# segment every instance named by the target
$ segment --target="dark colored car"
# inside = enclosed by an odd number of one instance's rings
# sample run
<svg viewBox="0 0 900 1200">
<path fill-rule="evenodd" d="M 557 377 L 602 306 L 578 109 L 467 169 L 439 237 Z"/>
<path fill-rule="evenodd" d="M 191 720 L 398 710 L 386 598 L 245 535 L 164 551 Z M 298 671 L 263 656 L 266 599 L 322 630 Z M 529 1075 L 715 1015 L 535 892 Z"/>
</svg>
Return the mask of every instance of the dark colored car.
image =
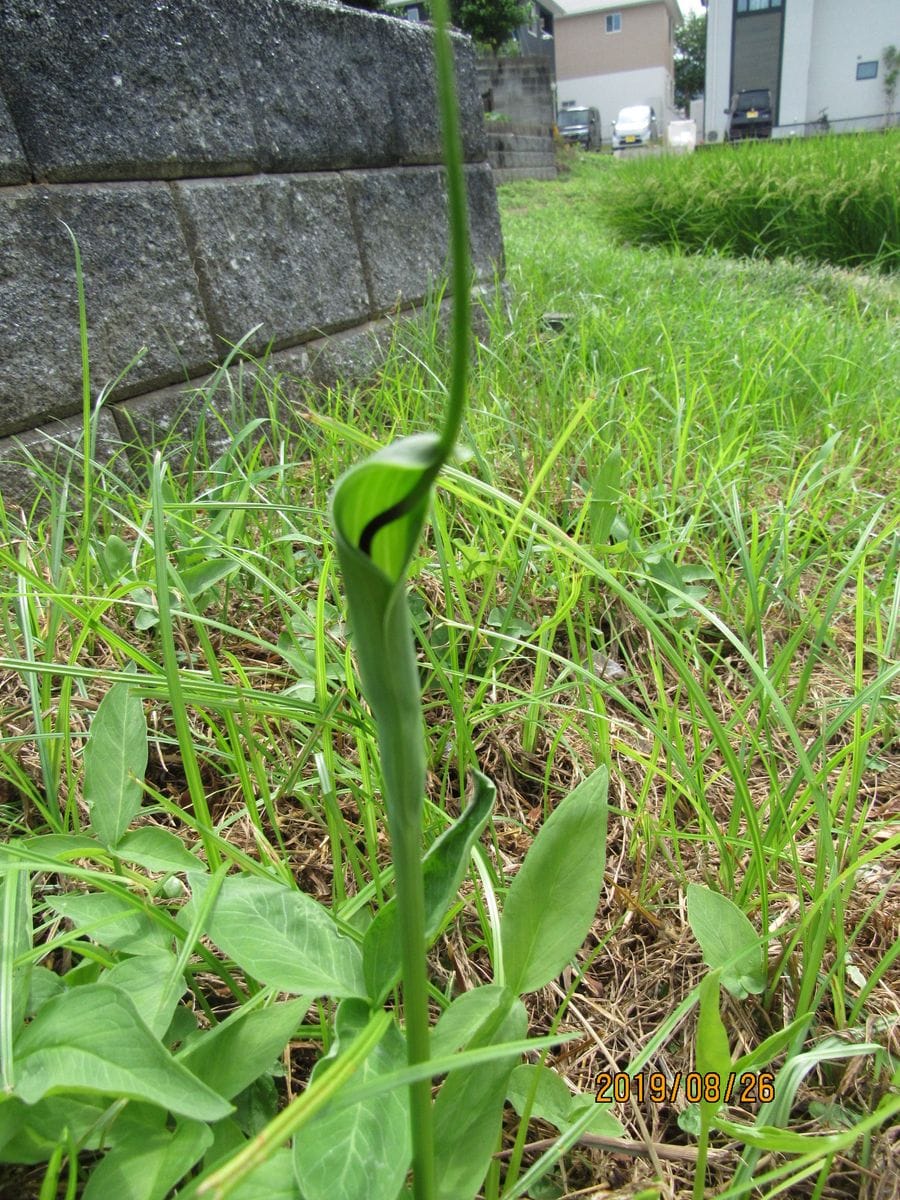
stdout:
<svg viewBox="0 0 900 1200">
<path fill-rule="evenodd" d="M 579 144 L 586 150 L 599 150 L 601 146 L 601 132 L 599 112 L 595 107 L 580 107 L 570 106 L 560 110 L 558 114 L 557 125 L 561 137 L 567 142 Z"/>
<path fill-rule="evenodd" d="M 727 111 L 729 115 L 728 140 L 735 141 L 750 138 L 770 138 L 772 134 L 773 118 L 771 95 L 769 89 L 751 89 L 738 92 L 732 100 L 731 108 Z"/>
</svg>

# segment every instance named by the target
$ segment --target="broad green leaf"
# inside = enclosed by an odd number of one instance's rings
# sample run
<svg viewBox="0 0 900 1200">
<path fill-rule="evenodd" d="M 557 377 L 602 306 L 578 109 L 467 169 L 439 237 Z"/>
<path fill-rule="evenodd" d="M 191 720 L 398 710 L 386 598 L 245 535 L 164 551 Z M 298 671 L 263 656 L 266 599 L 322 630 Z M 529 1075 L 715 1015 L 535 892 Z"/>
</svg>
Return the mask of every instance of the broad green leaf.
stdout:
<svg viewBox="0 0 900 1200">
<path fill-rule="evenodd" d="M 437 934 L 450 904 L 458 889 L 468 864 L 471 848 L 487 822 L 496 795 L 494 785 L 481 773 L 475 772 L 475 792 L 471 803 L 461 815 L 430 847 L 423 861 L 423 876 L 425 895 L 425 936 L 430 943 Z M 399 977 L 401 965 L 401 956 L 396 899 L 392 898 L 380 909 L 366 931 L 363 943 L 364 970 L 369 995 L 375 1003 L 380 1003 Z"/>
<path fill-rule="evenodd" d="M 177 1060 L 226 1099 L 231 1099 L 272 1066 L 301 1022 L 310 1002 L 301 998 L 249 1012 L 239 1010 L 220 1025 L 199 1034 L 177 1056 Z"/>
<path fill-rule="evenodd" d="M 204 865 L 188 850 L 181 839 L 170 831 L 157 826 L 147 825 L 129 831 L 115 847 L 117 856 L 128 862 L 136 863 L 149 871 L 165 873 L 199 871 Z"/>
<path fill-rule="evenodd" d="M 591 1121 L 584 1132 L 609 1137 L 620 1137 L 624 1135 L 624 1127 L 612 1114 L 607 1106 L 597 1104 L 595 1096 L 591 1095 L 580 1094 L 573 1097 L 567 1120 L 567 1126 L 570 1126 L 583 1116 L 586 1109 L 592 1109 Z"/>
<path fill-rule="evenodd" d="M 732 1062 L 727 1032 L 721 1018 L 719 1005 L 720 990 L 718 973 L 714 971 L 704 977 L 699 987 L 699 1010 L 695 1052 L 695 1065 L 702 1078 L 707 1079 L 713 1075 L 719 1076 L 719 1094 L 724 1100 L 727 1078 L 731 1070 Z M 701 1105 L 702 1117 L 707 1121 L 721 1106 L 721 1101 L 710 1101 L 702 1100 Z"/>
<path fill-rule="evenodd" d="M 91 1130 L 99 1126 L 102 1117 L 108 1106 L 108 1102 L 92 1103 L 85 1098 L 69 1094 L 65 1096 L 49 1096 L 30 1106 L 13 1096 L 0 1099 L 0 1163 L 20 1163 L 27 1164 L 47 1161 L 59 1142 L 62 1128 L 68 1128 L 73 1137 L 90 1149 L 95 1148 L 88 1135 Z"/>
<path fill-rule="evenodd" d="M 407 1089 L 395 1089 L 385 1094 L 332 1111 L 326 1110 L 311 1119 L 295 1136 L 293 1146 L 293 1167 L 304 1200 L 395 1200 L 407 1173 L 411 1155 Z M 360 1085 L 406 1065 L 405 1044 L 396 1025 L 391 1026 L 354 1076 Z M 330 1057 L 337 1057 L 369 1021 L 368 1005 L 351 999 L 340 1004 L 336 1020 L 337 1042 Z M 328 1059 L 317 1064 L 314 1079 L 331 1065 Z"/>
<path fill-rule="evenodd" d="M 441 1015 L 432 1033 L 431 1048 L 433 1058 L 440 1058 L 454 1053 L 466 1046 L 479 1030 L 506 1001 L 506 989 L 499 985 L 491 984 L 471 989 L 459 995 Z"/>
<path fill-rule="evenodd" d="M 301 1200 L 300 1192 L 291 1168 L 291 1152 L 285 1149 L 277 1151 L 273 1156 L 247 1176 L 229 1195 L 228 1200 Z"/>
<path fill-rule="evenodd" d="M 180 572 L 180 580 L 184 584 L 187 595 L 194 601 L 223 579 L 237 571 L 241 564 L 235 560 L 218 558 L 199 563 L 193 566 L 186 568 Z"/>
<path fill-rule="evenodd" d="M 692 884 L 687 887 L 687 910 L 689 924 L 703 951 L 703 960 L 711 970 L 720 972 L 720 982 L 735 998 L 742 998 L 751 993 L 758 994 L 764 991 L 766 984 L 766 960 L 764 947 L 759 944 L 758 934 L 744 913 L 728 898 L 699 885 Z"/>
<path fill-rule="evenodd" d="M 830 1135 L 807 1135 L 773 1126 L 749 1126 L 722 1118 L 716 1118 L 715 1127 L 726 1133 L 730 1138 L 747 1146 L 771 1153 L 802 1155 L 816 1153 L 822 1155 L 837 1153 L 846 1146 L 846 1138 L 840 1133 Z M 854 1138 L 859 1135 L 850 1134 Z"/>
<path fill-rule="evenodd" d="M 244 970 L 260 982 L 288 993 L 339 998 L 366 995 L 360 951 L 354 942 L 340 933 L 329 912 L 307 895 L 279 882 L 240 876 L 226 877 L 206 924 L 206 932 L 218 946 Z M 201 902 L 210 877 L 195 874 L 190 877 L 196 903 Z"/>
<path fill-rule="evenodd" d="M 28 1104 L 34 1104 L 49 1094 L 67 1092 L 110 1095 L 145 1101 L 197 1120 L 217 1120 L 231 1112 L 231 1106 L 175 1060 L 146 1027 L 129 998 L 115 988 L 96 984 L 81 986 L 49 1001 L 19 1036 L 14 1049 L 20 1070 L 15 1093 Z"/>
<path fill-rule="evenodd" d="M 26 1012 L 27 1016 L 34 1016 L 47 1001 L 63 992 L 66 986 L 62 978 L 50 969 L 41 965 L 36 965 L 32 971 Z"/>
<path fill-rule="evenodd" d="M 180 1121 L 173 1130 L 143 1130 L 138 1127 L 130 1129 L 127 1136 L 108 1152 L 92 1171 L 83 1195 L 85 1200 L 163 1200 L 171 1190 L 199 1160 L 212 1141 L 212 1133 L 208 1126 L 195 1121 Z"/>
<path fill-rule="evenodd" d="M 84 753 L 84 797 L 90 811 L 92 828 L 100 840 L 109 846 L 115 846 L 139 810 L 142 798 L 142 783 L 146 771 L 148 752 L 146 721 L 141 700 L 135 696 L 129 683 L 119 683 L 112 686 L 101 702 L 92 722 Z"/>
<path fill-rule="evenodd" d="M 279 1097 L 273 1076 L 265 1073 L 260 1075 L 234 1098 L 235 1112 L 234 1119 L 246 1137 L 253 1137 L 262 1132 L 275 1117 L 279 1107 Z"/>
<path fill-rule="evenodd" d="M 108 582 L 114 584 L 125 578 L 131 570 L 131 551 L 129 547 L 119 536 L 112 534 L 101 551 L 100 560 L 105 575 Z"/>
<path fill-rule="evenodd" d="M 604 871 L 607 810 L 608 771 L 601 766 L 573 790 L 544 823 L 509 889 L 501 918 L 501 938 L 506 986 L 520 994 L 536 990 L 550 982 L 573 957 L 585 939 L 596 912 Z"/>
<path fill-rule="evenodd" d="M 129 595 L 137 607 L 134 619 L 135 630 L 144 631 L 154 627 L 159 623 L 159 613 L 154 601 L 153 593 L 148 589 L 141 587 L 130 590 Z M 171 608 L 176 607 L 177 599 L 170 591 L 169 600 Z"/>
<path fill-rule="evenodd" d="M 487 1064 L 451 1071 L 441 1088 L 434 1106 L 435 1158 L 438 1200 L 455 1200 L 476 1195 L 484 1178 L 498 1139 L 509 1079 L 519 1057 L 513 1054 Z M 525 1038 L 529 1019 L 521 1000 L 507 989 L 502 989 L 498 1002 L 468 1041 L 467 1048 L 472 1049 Z"/>
<path fill-rule="evenodd" d="M 53 910 L 70 919 L 77 929 L 102 945 L 126 951 L 131 954 L 156 954 L 171 947 L 173 936 L 143 911 L 119 896 L 111 893 L 93 892 L 89 893 L 69 893 L 52 897 L 48 903 Z"/>
<path fill-rule="evenodd" d="M 620 450 L 614 449 L 607 457 L 595 473 L 592 482 L 589 522 L 592 544 L 596 547 L 603 547 L 608 543 L 616 515 L 617 508 L 621 500 L 621 479 L 622 457 Z"/>
<path fill-rule="evenodd" d="M 172 952 L 162 950 L 125 959 L 103 973 L 100 980 L 104 985 L 119 988 L 130 998 L 142 1020 L 156 1037 L 161 1038 L 168 1029 L 178 1003 L 186 988 L 185 981 L 181 978 L 173 989 L 170 982 L 178 960 Z"/>
<path fill-rule="evenodd" d="M 0 1098 L 0 1162 L 13 1162 L 30 1161 L 26 1159 L 8 1157 L 4 1152 L 6 1146 L 15 1139 L 27 1117 L 28 1110 L 21 1102 L 12 1097 L 7 1096 Z"/>
<path fill-rule="evenodd" d="M 561 1075 L 542 1064 L 536 1063 L 517 1065 L 510 1077 L 507 1089 L 507 1098 L 520 1117 L 524 1117 L 527 1109 L 529 1119 L 539 1118 L 548 1121 L 558 1129 L 564 1128 L 567 1123 L 573 1096 Z"/>
<path fill-rule="evenodd" d="M 528 1109 L 530 1119 L 540 1118 L 554 1125 L 558 1130 L 563 1131 L 577 1120 L 587 1107 L 592 1109 L 592 1121 L 585 1132 L 602 1134 L 606 1136 L 622 1136 L 623 1127 L 610 1113 L 608 1107 L 597 1104 L 594 1096 L 571 1092 L 562 1077 L 556 1072 L 540 1063 L 518 1065 L 511 1075 L 507 1089 L 507 1098 L 521 1118 Z"/>
</svg>

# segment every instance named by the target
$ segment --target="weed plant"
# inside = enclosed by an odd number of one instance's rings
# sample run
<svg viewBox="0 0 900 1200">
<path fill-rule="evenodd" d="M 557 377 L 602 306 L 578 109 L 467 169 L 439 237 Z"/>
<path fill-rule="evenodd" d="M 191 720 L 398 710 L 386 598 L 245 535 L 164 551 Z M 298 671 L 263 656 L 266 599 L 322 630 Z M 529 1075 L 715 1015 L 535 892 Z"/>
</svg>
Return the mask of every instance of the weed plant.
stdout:
<svg viewBox="0 0 900 1200">
<path fill-rule="evenodd" d="M 697 154 L 615 162 L 615 170 L 603 172 L 601 202 L 604 220 L 618 235 L 635 243 L 666 245 L 686 251 L 716 251 L 736 255 L 797 258 L 840 266 L 869 266 L 889 272 L 900 266 L 900 132 L 891 130 L 881 134 L 841 135 L 773 142 L 755 141 L 706 148 Z"/>
<path fill-rule="evenodd" d="M 597 231 L 597 196 L 620 163 L 578 162 L 564 184 L 517 184 L 501 193 L 509 283 L 481 312 L 491 334 L 476 346 L 462 441 L 469 451 L 441 473 L 426 540 L 411 542 L 409 607 L 426 731 L 423 825 L 430 1061 L 407 1063 L 402 1010 L 390 805 L 373 709 L 361 697 L 328 503 L 335 478 L 396 437 L 443 427 L 449 362 L 436 319 L 402 331 L 375 384 L 313 396 L 299 424 L 273 369 L 220 374 L 209 402 L 223 413 L 242 403 L 254 417 L 198 436 L 180 471 L 133 446 L 129 473 L 79 459 L 42 476 L 42 502 L 26 514 L 0 505 L 2 655 L 0 961 L 0 1182 L 9 1196 L 282 1197 L 409 1197 L 409 1084 L 433 1079 L 435 1191 L 448 1200 L 569 1194 L 610 1184 L 678 1195 L 874 1196 L 889 1170 L 897 1100 L 897 636 L 900 619 L 896 442 L 900 386 L 897 288 L 882 274 L 621 247 Z M 596 830 L 607 772 L 610 796 L 605 843 Z"/>
</svg>

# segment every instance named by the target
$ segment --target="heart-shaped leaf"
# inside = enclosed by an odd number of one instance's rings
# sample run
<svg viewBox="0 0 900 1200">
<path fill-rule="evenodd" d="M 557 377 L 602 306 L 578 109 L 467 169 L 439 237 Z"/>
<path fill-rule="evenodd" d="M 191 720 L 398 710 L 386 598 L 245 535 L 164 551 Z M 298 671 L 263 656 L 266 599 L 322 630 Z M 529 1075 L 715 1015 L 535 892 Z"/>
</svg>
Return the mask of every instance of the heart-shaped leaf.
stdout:
<svg viewBox="0 0 900 1200">
<path fill-rule="evenodd" d="M 713 970 L 719 970 L 721 983 L 735 998 L 743 998 L 749 993 L 758 994 L 764 991 L 766 984 L 766 961 L 764 947 L 760 945 L 758 934 L 744 913 L 728 898 L 699 885 L 691 884 L 687 890 L 687 910 L 689 924 L 703 951 L 704 962 Z"/>
<path fill-rule="evenodd" d="M 206 924 L 206 932 L 221 949 L 257 980 L 284 992 L 313 996 L 345 997 L 366 995 L 360 950 L 351 939 L 341 934 L 329 912 L 307 895 L 279 882 L 250 877 L 230 876 L 224 880 Z M 190 875 L 195 902 L 200 904 L 211 877 L 199 874 Z"/>
<path fill-rule="evenodd" d="M 229 1114 L 232 1106 L 173 1059 L 140 1018 L 130 999 L 116 988 L 95 984 L 75 988 L 48 1002 L 19 1036 L 15 1046 L 17 1071 L 16 1094 L 29 1105 L 51 1093 L 66 1092 L 101 1094 L 142 1100 L 196 1120 L 217 1120 Z"/>
</svg>

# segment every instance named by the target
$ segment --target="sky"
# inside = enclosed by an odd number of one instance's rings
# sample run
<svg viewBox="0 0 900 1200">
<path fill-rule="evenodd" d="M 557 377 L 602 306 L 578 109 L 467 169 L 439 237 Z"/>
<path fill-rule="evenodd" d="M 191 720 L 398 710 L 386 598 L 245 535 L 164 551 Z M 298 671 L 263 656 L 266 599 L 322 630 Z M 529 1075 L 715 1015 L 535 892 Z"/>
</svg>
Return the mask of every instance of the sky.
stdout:
<svg viewBox="0 0 900 1200">
<path fill-rule="evenodd" d="M 703 8 L 699 0 L 678 0 L 679 6 L 685 18 L 693 13 L 703 13 Z"/>
</svg>

